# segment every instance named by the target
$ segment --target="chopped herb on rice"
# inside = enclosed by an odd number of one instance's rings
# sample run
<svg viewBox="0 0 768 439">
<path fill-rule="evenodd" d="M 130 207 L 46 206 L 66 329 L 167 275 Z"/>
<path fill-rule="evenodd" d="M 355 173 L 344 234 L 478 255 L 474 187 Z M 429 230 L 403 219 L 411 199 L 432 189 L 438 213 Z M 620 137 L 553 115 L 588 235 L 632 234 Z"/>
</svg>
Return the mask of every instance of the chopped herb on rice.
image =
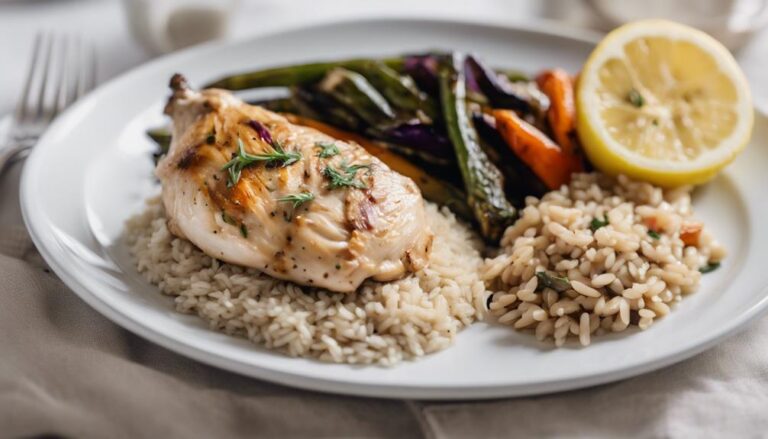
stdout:
<svg viewBox="0 0 768 439">
<path fill-rule="evenodd" d="M 645 330 L 658 318 L 670 312 L 673 305 L 685 295 L 696 290 L 702 274 L 715 270 L 719 264 L 707 262 L 725 257 L 724 249 L 704 230 L 698 247 L 687 246 L 680 240 L 659 240 L 662 234 L 652 229 L 645 232 L 645 217 L 652 223 L 662 220 L 670 224 L 681 224 L 690 218 L 690 194 L 682 191 L 664 191 L 647 183 L 635 182 L 623 177 L 614 180 L 597 174 L 576 174 L 569 185 L 545 195 L 540 199 L 530 199 L 519 220 L 507 230 L 501 243 L 502 255 L 486 261 L 483 269 L 494 292 L 488 306 L 489 312 L 501 323 L 520 329 L 531 329 L 539 340 L 551 339 L 559 347 L 572 337 L 587 346 L 596 334 L 623 331 L 632 324 Z M 656 262 L 670 259 L 677 263 L 672 264 Z M 603 229 L 608 223 L 611 217 L 611 229 Z M 650 235 L 654 243 L 642 238 Z"/>
</svg>

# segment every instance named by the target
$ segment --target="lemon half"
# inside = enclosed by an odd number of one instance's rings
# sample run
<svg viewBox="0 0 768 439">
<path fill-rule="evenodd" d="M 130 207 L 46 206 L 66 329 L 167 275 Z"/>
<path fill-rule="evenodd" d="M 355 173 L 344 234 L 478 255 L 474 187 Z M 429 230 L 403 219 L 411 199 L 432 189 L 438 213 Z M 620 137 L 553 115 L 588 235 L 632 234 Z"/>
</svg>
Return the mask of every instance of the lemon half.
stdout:
<svg viewBox="0 0 768 439">
<path fill-rule="evenodd" d="M 704 183 L 734 159 L 749 141 L 754 118 L 749 86 L 740 68 L 728 50 L 707 34 L 684 25 L 662 20 L 643 20 L 622 26 L 608 34 L 593 51 L 580 74 L 577 86 L 577 131 L 586 154 L 597 168 L 611 175 L 623 174 L 664 186 Z"/>
</svg>

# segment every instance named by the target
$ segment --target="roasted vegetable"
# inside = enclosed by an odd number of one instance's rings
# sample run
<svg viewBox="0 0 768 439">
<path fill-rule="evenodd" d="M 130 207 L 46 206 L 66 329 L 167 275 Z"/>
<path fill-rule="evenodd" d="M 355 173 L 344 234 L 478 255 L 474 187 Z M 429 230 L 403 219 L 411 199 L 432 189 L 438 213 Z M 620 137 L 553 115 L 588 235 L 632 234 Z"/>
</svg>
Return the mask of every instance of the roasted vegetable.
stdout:
<svg viewBox="0 0 768 439">
<path fill-rule="evenodd" d="M 486 95 L 494 108 L 504 108 L 513 109 L 523 115 L 532 115 L 537 119 L 542 118 L 548 105 L 544 98 L 523 84 L 519 83 L 515 85 L 508 83 L 502 82 L 501 78 L 497 73 L 474 57 L 470 56 L 467 59 L 467 66 L 471 69 L 473 77 L 481 91 Z"/>
<path fill-rule="evenodd" d="M 396 113 L 378 90 L 361 74 L 342 68 L 337 68 L 330 71 L 317 86 L 318 90 L 333 98 L 368 124 L 378 128 L 396 125 Z"/>
<path fill-rule="evenodd" d="M 386 130 L 381 134 L 381 138 L 386 141 L 410 147 L 414 150 L 422 154 L 426 153 L 427 160 L 442 165 L 446 165 L 455 163 L 455 157 L 450 140 L 439 130 L 435 126 L 419 123 L 415 124 L 405 124 Z"/>
<path fill-rule="evenodd" d="M 346 130 L 356 131 L 363 130 L 365 126 L 364 122 L 352 111 L 340 104 L 331 97 L 323 93 L 320 93 L 309 86 L 307 87 L 291 87 L 292 99 L 296 108 L 296 112 L 307 117 L 323 121 Z"/>
<path fill-rule="evenodd" d="M 365 77 L 387 100 L 403 118 L 411 115 L 420 122 L 427 124 L 432 123 L 438 114 L 435 104 L 429 96 L 420 90 L 410 76 L 400 74 L 393 69 L 380 62 L 372 62 L 357 71 Z"/>
<path fill-rule="evenodd" d="M 500 75 L 504 77 L 512 83 L 521 82 L 530 82 L 531 78 L 526 74 L 518 70 L 510 69 L 499 69 L 495 71 Z"/>
<path fill-rule="evenodd" d="M 412 55 L 405 57 L 402 67 L 402 72 L 410 76 L 422 90 L 433 96 L 437 96 L 439 92 L 438 70 L 440 62 L 440 58 L 445 55 L 433 54 L 425 54 L 423 55 Z"/>
<path fill-rule="evenodd" d="M 560 147 L 535 127 L 523 120 L 510 110 L 494 110 L 493 115 L 499 132 L 516 155 L 533 170 L 536 175 L 546 184 L 549 189 L 556 189 L 570 181 L 571 174 L 581 169 L 581 163 L 577 156 L 565 153 Z"/>
<path fill-rule="evenodd" d="M 368 59 L 352 59 L 333 62 L 324 62 L 285 66 L 237 74 L 225 77 L 208 84 L 204 88 L 219 88 L 231 90 L 240 90 L 267 87 L 285 87 L 310 84 L 321 80 L 326 73 L 335 68 L 358 69 L 372 62 L 381 62 L 391 68 L 398 70 L 402 69 L 405 60 L 401 57 L 395 57 L 378 60 Z"/>
<path fill-rule="evenodd" d="M 547 118 L 554 139 L 566 154 L 574 154 L 576 149 L 575 144 L 576 140 L 575 125 L 576 114 L 575 109 L 573 85 L 570 75 L 562 69 L 552 69 L 543 72 L 537 76 L 536 81 L 541 91 L 548 97 L 550 105 L 547 111 Z"/>
<path fill-rule="evenodd" d="M 481 234 L 490 241 L 497 241 L 505 229 L 515 218 L 515 210 L 505 197 L 503 177 L 498 168 L 490 161 L 480 145 L 478 135 L 473 126 L 467 107 L 464 68 L 465 57 L 460 54 L 454 54 L 441 62 L 439 72 L 441 105 L 447 131 L 455 152 L 467 193 L 467 200 L 481 229 Z"/>
<path fill-rule="evenodd" d="M 337 101 L 329 95 L 309 87 L 294 87 L 292 91 L 295 108 L 293 112 L 316 120 L 322 121 L 346 130 L 364 134 L 369 137 L 397 145 L 393 148 L 406 155 L 419 158 L 422 162 L 443 167 L 452 166 L 455 162 L 451 145 L 448 139 L 433 126 L 417 122 L 412 124 L 404 123 L 398 125 L 388 126 L 393 121 L 385 120 L 377 125 L 371 125 L 364 121 L 354 109 Z M 357 92 L 352 94 L 363 100 L 368 99 Z"/>
<path fill-rule="evenodd" d="M 481 144 L 491 160 L 497 165 L 504 175 L 505 191 L 509 199 L 516 205 L 522 205 L 526 196 L 533 196 L 540 197 L 548 190 L 546 186 L 526 164 L 519 159 L 509 147 L 496 128 L 495 119 L 491 115 L 477 112 L 473 114 L 473 122 L 481 140 Z"/>
<path fill-rule="evenodd" d="M 253 105 L 261 106 L 271 111 L 278 112 L 296 112 L 297 110 L 296 104 L 292 96 L 290 97 L 279 98 L 273 99 L 267 99 L 251 101 L 247 101 L 248 104 Z"/>
<path fill-rule="evenodd" d="M 427 199 L 441 205 L 446 205 L 460 217 L 469 221 L 473 219 L 472 212 L 466 202 L 466 196 L 458 189 L 450 184 L 436 178 L 399 155 L 392 152 L 387 148 L 360 135 L 344 131 L 319 121 L 296 115 L 286 114 L 286 118 L 293 123 L 313 128 L 337 139 L 354 142 L 360 145 L 370 153 L 384 162 L 393 170 L 412 179 L 422 191 L 422 195 Z"/>
</svg>

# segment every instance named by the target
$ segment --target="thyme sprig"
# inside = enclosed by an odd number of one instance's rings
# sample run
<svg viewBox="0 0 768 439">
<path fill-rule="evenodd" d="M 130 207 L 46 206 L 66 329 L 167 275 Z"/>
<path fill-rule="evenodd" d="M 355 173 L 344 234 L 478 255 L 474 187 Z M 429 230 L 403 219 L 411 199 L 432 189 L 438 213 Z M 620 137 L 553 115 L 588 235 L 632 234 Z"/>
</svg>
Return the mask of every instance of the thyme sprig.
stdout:
<svg viewBox="0 0 768 439">
<path fill-rule="evenodd" d="M 292 203 L 293 208 L 296 209 L 303 204 L 314 200 L 315 196 L 312 192 L 302 192 L 300 193 L 292 194 L 282 197 L 277 200 L 280 202 L 287 202 Z"/>
<path fill-rule="evenodd" d="M 229 162 L 224 165 L 222 169 L 228 171 L 228 176 L 227 187 L 233 187 L 239 180 L 243 169 L 257 162 L 264 162 L 268 164 L 279 164 L 283 166 L 287 166 L 299 161 L 302 157 L 299 152 L 292 151 L 288 152 L 283 149 L 279 142 L 273 141 L 271 144 L 274 150 L 273 152 L 260 154 L 250 154 L 245 152 L 244 145 L 241 139 L 238 138 L 238 151 Z"/>
<path fill-rule="evenodd" d="M 340 152 L 336 144 L 331 142 L 316 142 L 315 146 L 321 150 L 317 154 L 319 158 L 328 158 L 332 157 L 336 155 Z"/>
<path fill-rule="evenodd" d="M 337 169 L 329 165 L 323 171 L 323 175 L 330 180 L 329 183 L 329 189 L 334 189 L 344 187 L 351 187 L 359 189 L 366 189 L 367 185 L 362 181 L 356 178 L 357 171 L 361 169 L 370 169 L 370 164 L 356 165 L 349 165 L 345 162 L 342 162 L 341 166 Z"/>
</svg>

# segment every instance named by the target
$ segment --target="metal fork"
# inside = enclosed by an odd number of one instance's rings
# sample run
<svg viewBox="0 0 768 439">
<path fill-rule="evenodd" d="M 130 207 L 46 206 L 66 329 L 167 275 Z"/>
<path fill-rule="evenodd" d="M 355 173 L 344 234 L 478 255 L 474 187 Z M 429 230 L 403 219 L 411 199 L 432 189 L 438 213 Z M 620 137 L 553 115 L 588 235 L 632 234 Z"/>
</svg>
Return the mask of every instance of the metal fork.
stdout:
<svg viewBox="0 0 768 439">
<path fill-rule="evenodd" d="M 58 114 L 96 85 L 96 54 L 92 45 L 86 43 L 79 36 L 63 36 L 50 33 L 38 33 L 35 39 L 32 57 L 29 67 L 28 74 L 12 120 L 6 147 L 0 146 L 0 174 L 5 170 L 8 164 L 12 161 L 26 157 L 39 138 Z"/>
</svg>

